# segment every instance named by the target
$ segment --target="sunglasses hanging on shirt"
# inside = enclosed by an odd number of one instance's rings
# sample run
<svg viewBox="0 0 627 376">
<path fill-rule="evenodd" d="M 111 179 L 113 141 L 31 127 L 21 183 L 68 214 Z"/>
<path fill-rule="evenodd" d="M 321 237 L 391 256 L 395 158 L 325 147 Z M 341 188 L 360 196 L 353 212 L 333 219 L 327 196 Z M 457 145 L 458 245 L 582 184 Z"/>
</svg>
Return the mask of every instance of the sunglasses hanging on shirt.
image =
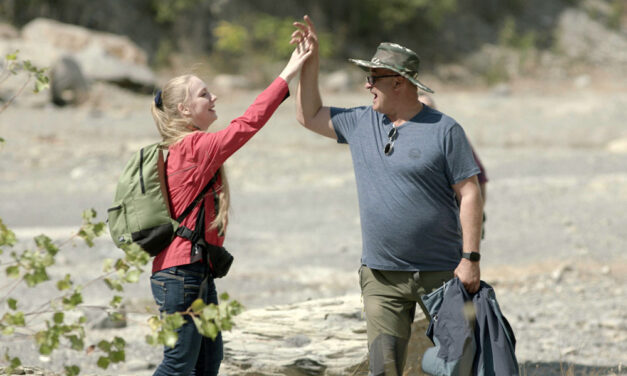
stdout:
<svg viewBox="0 0 627 376">
<path fill-rule="evenodd" d="M 397 128 L 393 126 L 391 130 L 389 131 L 388 136 L 388 143 L 385 145 L 384 150 L 385 155 L 390 155 L 393 151 L 394 142 L 397 136 Z"/>
</svg>

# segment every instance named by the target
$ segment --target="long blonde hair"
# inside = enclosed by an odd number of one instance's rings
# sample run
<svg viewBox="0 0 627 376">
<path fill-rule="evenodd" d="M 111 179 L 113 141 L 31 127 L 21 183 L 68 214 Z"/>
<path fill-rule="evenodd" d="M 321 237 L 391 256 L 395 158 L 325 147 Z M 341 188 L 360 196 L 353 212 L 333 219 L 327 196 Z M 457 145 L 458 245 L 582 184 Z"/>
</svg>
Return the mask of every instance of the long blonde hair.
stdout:
<svg viewBox="0 0 627 376">
<path fill-rule="evenodd" d="M 163 145 L 170 146 L 180 141 L 186 136 L 195 131 L 188 129 L 192 124 L 190 119 L 182 116 L 178 109 L 178 103 L 185 103 L 189 100 L 190 94 L 189 86 L 192 75 L 182 75 L 169 80 L 164 86 L 160 94 L 161 105 L 157 106 L 154 100 L 152 101 L 151 110 L 152 115 L 158 130 L 163 140 Z M 224 165 L 219 168 L 219 172 L 222 185 L 218 190 L 219 206 L 218 213 L 209 226 L 212 229 L 217 228 L 220 235 L 224 235 L 228 221 L 228 212 L 230 205 L 230 200 L 229 187 Z"/>
</svg>

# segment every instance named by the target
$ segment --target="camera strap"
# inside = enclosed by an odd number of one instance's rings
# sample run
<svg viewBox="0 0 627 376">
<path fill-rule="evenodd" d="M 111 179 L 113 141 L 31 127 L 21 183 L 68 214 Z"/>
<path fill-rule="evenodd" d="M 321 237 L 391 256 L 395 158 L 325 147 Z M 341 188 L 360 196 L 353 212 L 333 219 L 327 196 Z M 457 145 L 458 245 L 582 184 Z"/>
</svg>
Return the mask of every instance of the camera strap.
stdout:
<svg viewBox="0 0 627 376">
<path fill-rule="evenodd" d="M 196 205 L 201 204 L 196 220 L 194 231 L 185 226 L 179 226 L 176 234 L 181 237 L 187 239 L 191 242 L 190 259 L 190 265 L 203 259 L 203 278 L 201 283 L 198 297 L 202 298 L 207 287 L 209 274 L 210 262 L 207 250 L 210 245 L 205 241 L 205 208 L 204 201 L 207 191 L 211 188 L 214 201 L 214 218 L 218 216 L 219 210 L 219 197 L 215 189 L 211 186 L 216 182 L 219 170 L 192 203 L 188 206 L 184 212 L 179 218 L 187 216 Z M 223 228 L 219 225 L 218 232 L 222 233 Z"/>
</svg>

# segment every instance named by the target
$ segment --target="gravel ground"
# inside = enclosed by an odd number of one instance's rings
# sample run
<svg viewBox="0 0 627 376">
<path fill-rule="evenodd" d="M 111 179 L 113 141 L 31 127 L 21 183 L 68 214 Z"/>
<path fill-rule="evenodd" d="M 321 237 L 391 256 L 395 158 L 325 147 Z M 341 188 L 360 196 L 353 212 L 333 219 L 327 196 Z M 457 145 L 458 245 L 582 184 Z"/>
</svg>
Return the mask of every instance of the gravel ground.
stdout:
<svg viewBox="0 0 627 376">
<path fill-rule="evenodd" d="M 624 374 L 627 363 L 627 235 L 627 130 L 626 126 L 627 88 L 547 91 L 515 87 L 508 93 L 443 90 L 435 97 L 440 108 L 460 121 L 489 171 L 486 237 L 482 245 L 482 277 L 495 287 L 501 307 L 512 324 L 518 340 L 517 355 L 527 375 L 560 374 L 560 368 L 584 375 Z M 358 293 L 357 272 L 361 245 L 355 183 L 348 149 L 304 130 L 294 121 L 294 102 L 290 98 L 262 131 L 227 163 L 233 198 L 233 210 L 227 245 L 237 259 L 228 277 L 218 282 L 218 287 L 249 308 Z M 133 150 L 158 138 L 148 111 L 149 98 L 100 84 L 95 86 L 89 103 L 78 108 L 54 108 L 41 97 L 26 96 L 0 115 L 0 134 L 6 141 L 0 162 L 0 217 L 23 240 L 18 249 L 25 247 L 28 238 L 43 231 L 61 240 L 79 226 L 82 209 L 94 207 L 102 221 L 113 196 L 116 179 Z M 149 375 L 160 360 L 160 350 L 144 345 L 146 311 L 154 310 L 146 275 L 127 294 L 127 307 L 137 313 L 130 316 L 134 324 L 124 329 L 90 330 L 90 341 L 122 334 L 129 342 L 126 364 L 102 371 L 93 366 L 96 356 L 80 356 L 64 349 L 49 359 L 39 357 L 29 339 L 0 337 L 0 342 L 28 364 L 55 369 L 71 361 L 80 364 L 87 374 Z M 51 274 L 55 278 L 70 272 L 81 284 L 100 274 L 102 259 L 120 254 L 106 238 L 89 250 L 79 243 L 63 249 Z M 218 112 L 222 126 L 252 102 L 255 92 L 219 93 Z M 368 103 L 371 99 L 365 91 L 325 94 L 325 103 L 347 106 Z M 15 289 L 22 308 L 34 307 L 50 298 L 50 285 L 33 290 Z M 84 293 L 87 305 L 104 305 L 111 297 L 104 285 L 94 284 Z M 96 309 L 90 315 L 90 325 L 101 321 Z M 0 286 L 8 283 L 2 272 Z"/>
</svg>

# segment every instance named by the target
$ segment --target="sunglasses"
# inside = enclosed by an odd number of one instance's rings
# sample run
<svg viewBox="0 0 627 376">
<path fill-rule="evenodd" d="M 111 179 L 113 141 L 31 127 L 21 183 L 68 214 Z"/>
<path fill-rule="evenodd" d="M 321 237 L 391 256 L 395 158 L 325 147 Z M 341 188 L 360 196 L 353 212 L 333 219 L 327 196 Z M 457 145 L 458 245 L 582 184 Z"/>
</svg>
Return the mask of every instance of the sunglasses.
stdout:
<svg viewBox="0 0 627 376">
<path fill-rule="evenodd" d="M 390 75 L 371 76 L 366 76 L 367 83 L 370 85 L 374 85 L 377 79 L 390 77 L 394 77 L 401 76 L 400 74 L 392 74 Z"/>
<path fill-rule="evenodd" d="M 385 155 L 389 155 L 393 152 L 393 148 L 394 142 L 397 136 L 397 129 L 398 128 L 394 127 L 389 131 L 388 136 L 388 143 L 385 145 L 384 150 Z"/>
</svg>

